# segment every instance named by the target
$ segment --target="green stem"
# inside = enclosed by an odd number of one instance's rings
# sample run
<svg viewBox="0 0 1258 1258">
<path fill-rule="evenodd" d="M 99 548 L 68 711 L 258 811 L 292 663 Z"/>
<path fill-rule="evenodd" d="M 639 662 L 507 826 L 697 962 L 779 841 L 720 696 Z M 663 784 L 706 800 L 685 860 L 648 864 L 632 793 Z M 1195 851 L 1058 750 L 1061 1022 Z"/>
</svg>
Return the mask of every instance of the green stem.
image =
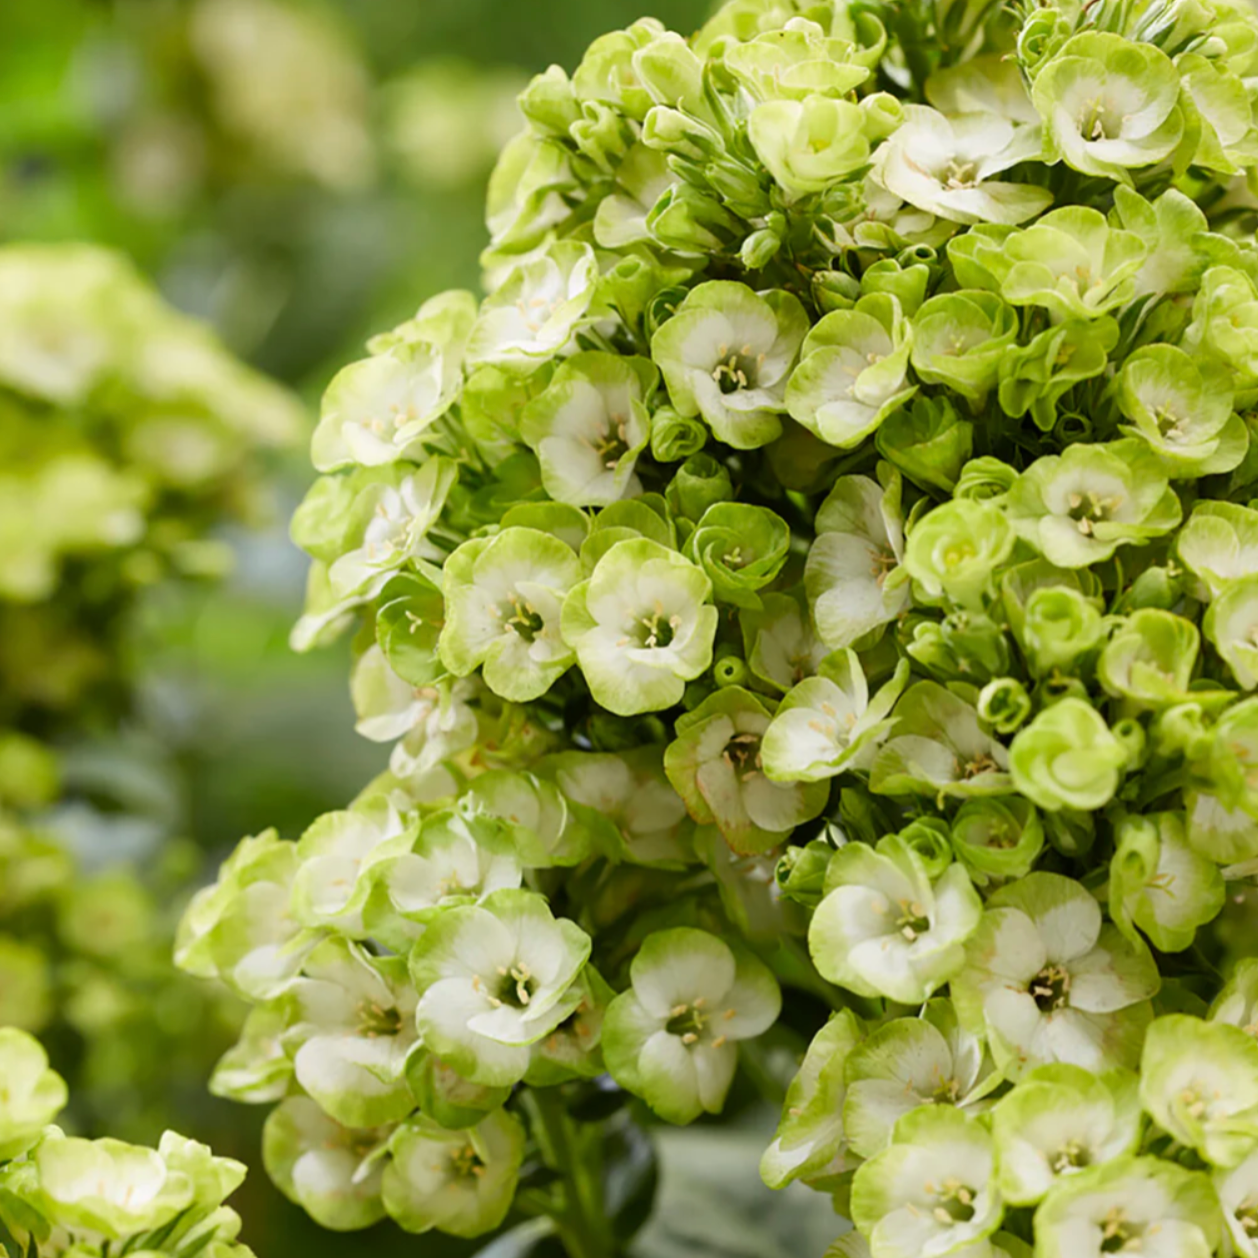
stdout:
<svg viewBox="0 0 1258 1258">
<path fill-rule="evenodd" d="M 614 1258 L 616 1248 L 603 1202 L 601 1145 L 598 1126 L 577 1124 L 564 1106 L 556 1088 L 528 1089 L 523 1095 L 543 1159 L 549 1167 L 563 1176 L 562 1190 L 555 1197 L 554 1208 L 549 1211 L 558 1236 L 571 1258 Z"/>
</svg>

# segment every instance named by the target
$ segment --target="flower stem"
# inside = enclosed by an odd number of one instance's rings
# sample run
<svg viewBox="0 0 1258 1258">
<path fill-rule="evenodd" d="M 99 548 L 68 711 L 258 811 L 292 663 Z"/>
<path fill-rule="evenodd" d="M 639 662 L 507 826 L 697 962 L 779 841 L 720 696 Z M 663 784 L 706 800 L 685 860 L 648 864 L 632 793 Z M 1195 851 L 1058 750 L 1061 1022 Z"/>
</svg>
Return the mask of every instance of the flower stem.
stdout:
<svg viewBox="0 0 1258 1258">
<path fill-rule="evenodd" d="M 556 1088 L 527 1089 L 523 1096 L 543 1159 L 548 1166 L 563 1177 L 561 1191 L 554 1196 L 555 1207 L 549 1211 L 558 1235 L 570 1258 L 614 1258 L 618 1251 L 603 1202 L 601 1146 L 597 1124 L 578 1124 L 568 1112 Z"/>
</svg>

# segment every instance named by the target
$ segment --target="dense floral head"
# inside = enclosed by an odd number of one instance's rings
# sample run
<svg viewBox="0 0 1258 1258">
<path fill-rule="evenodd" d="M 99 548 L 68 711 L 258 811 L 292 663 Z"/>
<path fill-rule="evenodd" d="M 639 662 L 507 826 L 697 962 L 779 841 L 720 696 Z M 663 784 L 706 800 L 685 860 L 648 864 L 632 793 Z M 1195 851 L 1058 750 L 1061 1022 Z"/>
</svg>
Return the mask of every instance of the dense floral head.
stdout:
<svg viewBox="0 0 1258 1258">
<path fill-rule="evenodd" d="M 220 1091 L 282 1103 L 267 1124 L 270 1169 L 287 1194 L 334 1227 L 366 1226 L 387 1212 L 409 1229 L 491 1230 L 532 1151 L 565 1185 L 541 1207 L 570 1251 L 582 1200 L 601 1218 L 581 1150 L 626 1137 L 591 1120 L 630 1094 L 665 1121 L 688 1122 L 755 1088 L 786 1093 L 782 1121 L 761 1168 L 774 1187 L 798 1177 L 837 1197 L 874 1258 L 1213 1252 L 1225 1231 L 1246 1255 L 1258 1244 L 1258 1097 L 1251 1095 L 1258 987 L 1236 960 L 1255 947 L 1249 886 L 1258 868 L 1258 458 L 1258 248 L 1254 247 L 1258 18 L 1233 3 L 858 4 L 835 0 L 733 0 L 689 41 L 646 19 L 597 41 L 571 74 L 553 66 L 521 95 L 524 130 L 505 150 L 490 187 L 484 299 L 437 297 L 333 382 L 315 443 L 316 481 L 293 530 L 315 561 L 301 648 L 355 626 L 354 699 L 362 733 L 396 745 L 387 774 L 296 844 L 252 841 L 189 913 L 184 959 L 257 1000 L 259 1019 L 215 1079 Z M 792 1082 L 776 1077 L 783 1046 L 802 1062 Z"/>
</svg>

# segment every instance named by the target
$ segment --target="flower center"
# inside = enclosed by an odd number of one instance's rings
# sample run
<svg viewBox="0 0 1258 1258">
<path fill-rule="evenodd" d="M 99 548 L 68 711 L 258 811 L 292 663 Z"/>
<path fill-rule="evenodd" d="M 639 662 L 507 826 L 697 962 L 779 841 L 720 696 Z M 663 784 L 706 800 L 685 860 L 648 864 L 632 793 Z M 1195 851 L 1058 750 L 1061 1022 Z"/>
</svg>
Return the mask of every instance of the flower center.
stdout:
<svg viewBox="0 0 1258 1258">
<path fill-rule="evenodd" d="M 718 346 L 718 361 L 711 373 L 722 394 L 730 394 L 746 388 L 755 387 L 759 371 L 765 361 L 765 353 L 753 355 L 751 346 L 747 344 L 740 349 L 731 351 L 729 345 Z"/>
<path fill-rule="evenodd" d="M 959 159 L 954 157 L 950 159 L 942 174 L 941 181 L 946 189 L 953 190 L 973 187 L 979 182 L 977 162 Z"/>
<path fill-rule="evenodd" d="M 612 425 L 601 430 L 597 438 L 589 443 L 606 470 L 614 470 L 622 457 L 628 452 L 629 446 L 626 436 L 625 422 L 618 417 L 612 416 Z"/>
<path fill-rule="evenodd" d="M 385 1007 L 377 1002 L 365 1000 L 358 1005 L 357 1016 L 360 1034 L 366 1038 L 372 1039 L 384 1036 L 396 1036 L 401 1029 L 402 1019 L 400 1012 L 396 1007 Z"/>
<path fill-rule="evenodd" d="M 627 645 L 631 643 L 641 648 L 666 648 L 671 644 L 681 623 L 681 619 L 679 615 L 665 616 L 663 608 L 658 602 L 651 612 L 636 616 L 630 621 L 628 637 L 620 640 L 619 645 Z"/>
<path fill-rule="evenodd" d="M 1126 117 L 1120 114 L 1112 101 L 1103 96 L 1097 96 L 1084 104 L 1079 116 L 1079 124 L 1080 134 L 1087 140 L 1092 141 L 1117 138 L 1121 133 Z"/>
<path fill-rule="evenodd" d="M 726 1035 L 720 1034 L 712 1037 L 713 1023 L 716 1018 L 707 1008 L 706 997 L 699 996 L 690 1002 L 677 1004 L 671 1010 L 664 1027 L 668 1033 L 680 1037 L 684 1045 L 690 1046 L 706 1038 L 714 1048 L 721 1048 L 726 1042 Z M 726 1020 L 735 1016 L 736 1010 L 731 1008 L 724 1011 L 721 1017 Z"/>
<path fill-rule="evenodd" d="M 1181 1090 L 1179 1098 L 1188 1116 L 1195 1120 L 1209 1120 L 1213 1117 L 1215 1103 L 1222 1099 L 1221 1093 L 1216 1089 L 1210 1097 L 1205 1096 L 1199 1086 L 1195 1084 Z"/>
<path fill-rule="evenodd" d="M 533 643 L 544 628 L 545 623 L 542 617 L 529 602 L 513 592 L 502 609 L 505 627 L 515 633 L 527 643 Z"/>
<path fill-rule="evenodd" d="M 1132 1253 L 1141 1251 L 1144 1226 L 1127 1221 L 1125 1213 L 1120 1207 L 1114 1207 L 1107 1214 L 1102 1224 L 1101 1253 Z"/>
<path fill-rule="evenodd" d="M 1069 497 L 1069 518 L 1075 521 L 1079 532 L 1086 536 L 1092 536 L 1095 523 L 1109 519 L 1122 502 L 1121 496 L 1104 496 L 1091 491 L 1071 493 Z"/>
<path fill-rule="evenodd" d="M 1258 1201 L 1253 1197 L 1247 1197 L 1234 1213 L 1234 1217 L 1246 1235 L 1252 1238 L 1258 1238 Z"/>
<path fill-rule="evenodd" d="M 927 1193 L 935 1197 L 936 1202 L 931 1211 L 932 1215 L 937 1222 L 948 1226 L 971 1221 L 975 1214 L 975 1190 L 950 1176 L 939 1186 L 929 1182 L 925 1185 Z"/>
<path fill-rule="evenodd" d="M 1049 1160 L 1054 1173 L 1061 1174 L 1086 1167 L 1091 1164 L 1091 1153 L 1089 1149 L 1078 1141 L 1071 1140 L 1053 1154 Z"/>
<path fill-rule="evenodd" d="M 722 757 L 738 776 L 744 780 L 755 777 L 761 768 L 761 738 L 757 735 L 749 733 L 740 733 L 733 736 L 727 743 L 722 753 Z"/>
<path fill-rule="evenodd" d="M 1059 965 L 1048 965 L 1033 978 L 1029 987 L 1029 991 L 1041 1012 L 1052 1012 L 1064 1006 L 1068 1003 L 1071 980 L 1067 969 Z"/>
<path fill-rule="evenodd" d="M 511 967 L 497 966 L 495 984 L 485 984 L 477 975 L 472 984 L 477 990 L 490 985 L 493 991 L 488 997 L 489 1003 L 495 1008 L 505 1005 L 518 1009 L 526 1008 L 530 1003 L 538 987 L 537 981 L 526 964 L 518 962 Z"/>
<path fill-rule="evenodd" d="M 463 1179 L 471 1176 L 478 1177 L 484 1174 L 485 1164 L 472 1145 L 468 1143 L 451 1152 L 449 1159 L 450 1171 L 454 1178 Z"/>
<path fill-rule="evenodd" d="M 920 935 L 930 930 L 931 923 L 923 906 L 915 901 L 899 901 L 900 914 L 895 920 L 895 925 L 900 934 L 910 943 L 915 942 Z"/>
</svg>

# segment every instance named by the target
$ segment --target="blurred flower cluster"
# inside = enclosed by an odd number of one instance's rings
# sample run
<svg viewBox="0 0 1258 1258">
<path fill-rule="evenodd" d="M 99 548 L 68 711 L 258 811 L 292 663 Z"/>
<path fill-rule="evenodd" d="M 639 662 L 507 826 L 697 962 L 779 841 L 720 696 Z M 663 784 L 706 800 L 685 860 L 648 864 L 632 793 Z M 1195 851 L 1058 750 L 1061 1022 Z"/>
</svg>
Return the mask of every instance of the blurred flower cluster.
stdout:
<svg viewBox="0 0 1258 1258">
<path fill-rule="evenodd" d="M 527 77 L 518 69 L 483 67 L 454 55 L 434 57 L 414 41 L 387 49 L 386 66 L 366 47 L 359 6 L 315 0 L 168 0 L 146 5 L 122 0 L 52 0 L 44 6 L 9 6 L 0 17 L 0 103 L 7 121 L 0 133 L 0 234 L 6 239 L 90 239 L 124 249 L 185 307 L 212 318 L 233 349 L 290 381 L 302 382 L 342 358 L 360 328 L 397 300 L 397 283 L 453 282 L 476 249 L 473 237 L 460 247 L 460 221 L 469 217 L 498 149 L 519 123 L 513 99 Z"/>
<path fill-rule="evenodd" d="M 163 841 L 175 816 L 169 783 L 140 756 L 128 755 L 126 729 L 134 723 L 134 674 L 145 643 L 136 626 L 145 597 L 162 584 L 219 577 L 231 555 L 214 533 L 229 521 L 258 521 L 271 505 L 264 483 L 267 453 L 295 442 L 306 422 L 290 395 L 236 362 L 207 330 L 174 311 L 119 256 L 87 246 L 7 246 L 0 249 L 0 752 L 0 1024 L 43 1034 L 60 1063 L 73 1064 L 76 1122 L 144 1130 L 175 1089 L 195 1075 L 235 1021 L 225 1003 L 180 980 L 168 962 L 174 915 L 197 866 L 196 853 Z M 144 873 L 125 862 L 145 859 Z"/>
<path fill-rule="evenodd" d="M 222 1202 L 242 1183 L 246 1168 L 237 1161 L 214 1156 L 208 1147 L 167 1130 L 154 1150 L 107 1137 L 93 1140 L 69 1136 L 51 1123 L 67 1101 L 66 1082 L 51 1068 L 38 1040 L 12 1027 L 0 1030 L 0 1222 L 23 1253 L 72 1254 L 77 1258 L 105 1258 L 112 1250 L 185 1258 L 201 1253 L 210 1258 L 252 1258 L 250 1250 L 235 1242 L 241 1218 Z"/>
</svg>

